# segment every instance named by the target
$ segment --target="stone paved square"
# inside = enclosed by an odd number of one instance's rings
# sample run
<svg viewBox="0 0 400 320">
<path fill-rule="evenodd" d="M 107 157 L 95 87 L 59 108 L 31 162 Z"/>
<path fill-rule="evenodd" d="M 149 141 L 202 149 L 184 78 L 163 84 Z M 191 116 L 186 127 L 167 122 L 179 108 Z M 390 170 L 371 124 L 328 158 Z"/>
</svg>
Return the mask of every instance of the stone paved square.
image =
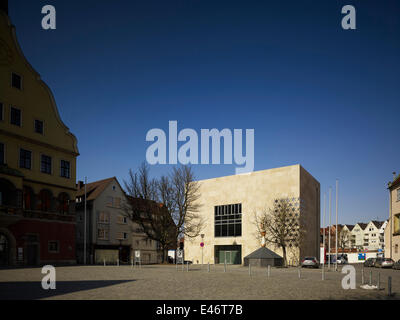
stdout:
<svg viewBox="0 0 400 320">
<path fill-rule="evenodd" d="M 0 270 L 0 299 L 51 299 L 74 300 L 101 299 L 166 300 L 190 300 L 194 299 L 217 300 L 240 300 L 311 299 L 398 299 L 400 295 L 400 270 L 369 268 L 365 268 L 365 282 L 369 282 L 369 274 L 371 270 L 373 283 L 375 285 L 379 271 L 382 291 L 361 289 L 361 266 L 356 266 L 357 276 L 357 288 L 353 290 L 344 290 L 341 286 L 341 281 L 344 276 L 341 272 L 330 271 L 325 272 L 326 280 L 322 281 L 322 269 L 301 269 L 301 279 L 298 278 L 298 269 L 294 267 L 288 268 L 271 268 L 271 274 L 269 279 L 265 268 L 252 268 L 250 277 L 248 267 L 233 265 L 228 265 L 225 273 L 223 265 L 210 265 L 210 272 L 207 272 L 207 265 L 190 265 L 187 272 L 186 265 L 183 271 L 180 265 L 177 270 L 176 265 L 145 265 L 140 268 L 134 268 L 126 266 L 72 266 L 56 268 L 56 290 L 43 290 L 41 286 L 42 275 L 41 268 L 28 268 L 6 269 Z M 388 275 L 392 277 L 392 297 L 388 297 L 387 292 Z"/>
</svg>

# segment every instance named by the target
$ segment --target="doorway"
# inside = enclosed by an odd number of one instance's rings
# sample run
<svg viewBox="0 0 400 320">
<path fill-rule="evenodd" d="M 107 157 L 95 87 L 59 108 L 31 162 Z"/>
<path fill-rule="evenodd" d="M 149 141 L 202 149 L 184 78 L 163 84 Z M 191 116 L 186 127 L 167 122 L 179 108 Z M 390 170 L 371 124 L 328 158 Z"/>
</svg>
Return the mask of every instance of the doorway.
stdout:
<svg viewBox="0 0 400 320">
<path fill-rule="evenodd" d="M 240 264 L 242 263 L 241 258 L 241 245 L 222 245 L 218 246 L 215 246 L 215 259 L 217 264 L 224 264 L 226 260 L 226 264 Z"/>
<path fill-rule="evenodd" d="M 7 238 L 4 234 L 0 234 L 0 266 L 7 266 L 9 263 L 9 257 L 10 251 L 9 253 L 10 248 L 8 239 Z"/>
</svg>

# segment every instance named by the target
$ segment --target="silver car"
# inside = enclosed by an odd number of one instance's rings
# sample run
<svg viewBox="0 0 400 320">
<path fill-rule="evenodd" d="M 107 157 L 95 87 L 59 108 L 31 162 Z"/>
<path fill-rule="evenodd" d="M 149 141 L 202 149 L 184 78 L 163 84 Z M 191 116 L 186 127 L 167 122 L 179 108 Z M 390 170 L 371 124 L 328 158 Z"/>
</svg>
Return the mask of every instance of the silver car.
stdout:
<svg viewBox="0 0 400 320">
<path fill-rule="evenodd" d="M 319 262 L 316 257 L 305 257 L 301 262 L 301 267 L 308 267 L 319 268 Z"/>
<path fill-rule="evenodd" d="M 375 267 L 386 268 L 392 268 L 394 264 L 394 261 L 390 258 L 377 258 L 374 265 Z"/>
</svg>

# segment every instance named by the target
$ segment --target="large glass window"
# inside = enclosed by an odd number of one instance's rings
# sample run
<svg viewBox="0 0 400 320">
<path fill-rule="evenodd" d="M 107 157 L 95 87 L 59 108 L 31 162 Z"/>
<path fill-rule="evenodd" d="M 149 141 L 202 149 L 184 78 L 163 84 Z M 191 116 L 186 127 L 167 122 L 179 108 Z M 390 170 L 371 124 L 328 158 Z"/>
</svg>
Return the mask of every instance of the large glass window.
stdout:
<svg viewBox="0 0 400 320">
<path fill-rule="evenodd" d="M 214 206 L 215 224 L 215 237 L 234 237 L 242 235 L 242 204 L 231 204 L 229 205 Z"/>
</svg>

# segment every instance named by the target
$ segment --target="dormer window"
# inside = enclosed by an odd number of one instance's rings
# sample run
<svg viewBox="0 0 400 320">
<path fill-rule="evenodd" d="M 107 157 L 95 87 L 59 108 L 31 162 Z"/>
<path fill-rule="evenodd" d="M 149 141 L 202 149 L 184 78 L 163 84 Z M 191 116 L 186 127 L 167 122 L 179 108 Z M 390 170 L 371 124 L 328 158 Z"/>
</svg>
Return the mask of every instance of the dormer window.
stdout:
<svg viewBox="0 0 400 320">
<path fill-rule="evenodd" d="M 18 108 L 11 107 L 10 112 L 10 123 L 17 126 L 21 126 L 21 110 L 17 109 Z"/>
<path fill-rule="evenodd" d="M 43 135 L 44 130 L 43 121 L 39 120 L 35 120 L 34 127 L 35 125 L 35 132 Z"/>
<path fill-rule="evenodd" d="M 12 87 L 18 89 L 18 90 L 22 90 L 22 77 L 19 75 L 15 73 L 12 73 L 11 79 L 11 83 Z"/>
</svg>

